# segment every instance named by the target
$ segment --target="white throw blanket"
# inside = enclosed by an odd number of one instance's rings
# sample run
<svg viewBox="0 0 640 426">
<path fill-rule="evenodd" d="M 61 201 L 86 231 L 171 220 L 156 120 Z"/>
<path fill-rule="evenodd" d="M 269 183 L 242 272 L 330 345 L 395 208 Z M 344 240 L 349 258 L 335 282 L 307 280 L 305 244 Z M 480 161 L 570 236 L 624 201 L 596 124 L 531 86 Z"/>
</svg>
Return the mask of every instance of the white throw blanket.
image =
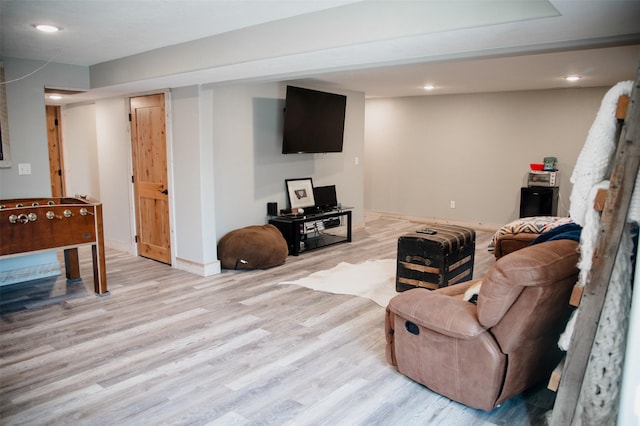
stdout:
<svg viewBox="0 0 640 426">
<path fill-rule="evenodd" d="M 621 246 L 618 253 L 606 295 L 576 410 L 576 419 L 587 418 L 593 424 L 613 424 L 617 415 L 617 405 L 622 368 L 624 361 L 625 342 L 631 298 L 631 238 L 627 227 L 621 239 Z M 584 146 L 578 158 L 571 180 L 573 186 L 570 202 L 570 216 L 575 222 L 583 227 L 580 243 L 581 258 L 578 265 L 580 272 L 578 285 L 584 286 L 588 280 L 592 265 L 592 259 L 598 235 L 600 216 L 593 208 L 595 196 L 599 188 L 608 188 L 607 174 L 614 160 L 616 147 L 616 122 L 615 113 L 619 96 L 630 94 L 634 82 L 626 81 L 617 84 L 609 90 L 603 99 L 600 109 L 589 132 Z M 640 219 L 640 174 L 637 174 L 627 221 L 639 223 Z M 576 310 L 559 342 L 561 348 L 567 351 L 577 318 Z"/>
<path fill-rule="evenodd" d="M 617 142 L 615 138 L 617 120 L 615 116 L 618 99 L 621 95 L 630 95 L 633 84 L 633 81 L 624 81 L 613 86 L 605 95 L 595 119 L 589 131 L 584 145 L 578 157 L 571 179 L 573 187 L 570 199 L 570 216 L 577 224 L 584 226 L 585 216 L 592 208 L 593 204 L 589 204 L 589 194 L 594 186 L 601 183 L 607 178 L 606 174 L 613 160 Z M 639 181 L 636 177 L 634 194 L 629 213 L 631 218 L 636 222 L 640 221 L 640 200 Z"/>
</svg>

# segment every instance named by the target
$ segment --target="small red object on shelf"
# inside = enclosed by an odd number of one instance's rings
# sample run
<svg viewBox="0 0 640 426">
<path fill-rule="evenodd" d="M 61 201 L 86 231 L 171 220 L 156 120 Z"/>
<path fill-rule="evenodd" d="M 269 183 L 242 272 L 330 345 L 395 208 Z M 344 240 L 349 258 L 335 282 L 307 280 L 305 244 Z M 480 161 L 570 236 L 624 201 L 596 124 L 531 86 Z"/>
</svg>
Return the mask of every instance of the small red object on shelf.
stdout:
<svg viewBox="0 0 640 426">
<path fill-rule="evenodd" d="M 544 164 L 540 163 L 531 163 L 530 165 L 530 169 L 533 171 L 542 171 L 544 166 Z"/>
</svg>

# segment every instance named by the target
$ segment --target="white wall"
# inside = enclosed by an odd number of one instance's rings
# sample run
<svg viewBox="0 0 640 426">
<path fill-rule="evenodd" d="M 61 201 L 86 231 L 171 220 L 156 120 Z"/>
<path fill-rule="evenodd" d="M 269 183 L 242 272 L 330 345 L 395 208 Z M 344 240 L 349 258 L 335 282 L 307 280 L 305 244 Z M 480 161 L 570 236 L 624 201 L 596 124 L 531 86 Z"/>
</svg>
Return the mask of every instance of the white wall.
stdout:
<svg viewBox="0 0 640 426">
<path fill-rule="evenodd" d="M 95 104 L 66 105 L 62 107 L 63 148 L 65 159 L 65 176 L 68 196 L 79 194 L 87 195 L 100 201 L 103 206 L 103 220 L 105 243 L 108 247 L 135 254 L 133 239 L 131 208 L 131 192 L 130 139 L 126 100 L 122 98 L 97 100 Z"/>
<path fill-rule="evenodd" d="M 65 180 L 65 195 L 74 197 L 76 194 L 87 195 L 95 199 L 101 199 L 98 166 L 96 120 L 95 104 L 86 105 L 62 107 L 61 122 Z"/>
<path fill-rule="evenodd" d="M 347 104 L 343 153 L 311 154 L 282 154 L 282 132 L 284 103 L 286 84 L 269 83 L 217 88 L 213 89 L 214 174 L 216 207 L 216 224 L 218 239 L 230 230 L 245 226 L 265 223 L 267 202 L 277 202 L 279 209 L 286 207 L 285 179 L 311 177 L 315 186 L 335 184 L 339 201 L 345 205 L 354 207 L 353 219 L 355 224 L 363 222 L 363 193 L 364 171 L 362 163 L 355 165 L 355 157 L 362 159 L 364 147 L 364 94 L 356 92 L 334 91 L 348 96 Z M 319 90 L 330 90 L 319 87 L 309 87 Z"/>
<path fill-rule="evenodd" d="M 220 271 L 220 265 L 217 259 L 217 244 L 215 220 L 216 215 L 213 170 L 213 161 L 212 112 L 211 91 L 193 86 L 171 90 L 171 109 L 172 167 L 173 187 L 170 193 L 173 204 L 175 231 L 175 259 L 177 267 L 202 275 L 211 275 Z"/>
<path fill-rule="evenodd" d="M 526 186 L 526 178 L 530 163 L 541 163 L 545 156 L 557 156 L 560 173 L 560 202 L 559 215 L 567 215 L 571 185 L 569 181 L 575 162 L 607 88 L 592 88 L 457 95 L 448 95 L 379 99 L 371 99 L 366 101 L 365 142 L 366 177 L 365 186 L 365 207 L 370 210 L 396 213 L 411 216 L 481 224 L 496 228 L 519 217 L 520 186 Z M 456 201 L 456 208 L 450 208 L 450 201 Z"/>
<path fill-rule="evenodd" d="M 84 67 L 51 63 L 34 73 L 42 65 L 42 61 L 35 61 L 10 58 L 4 58 L 8 116 L 8 123 L 10 136 L 11 168 L 0 168 L 0 198 L 45 197 L 51 196 L 44 90 L 45 86 L 84 89 L 88 88 L 89 82 L 88 68 Z M 59 274 L 61 269 L 54 251 L 0 260 L 0 284 L 7 284 Z M 32 173 L 28 175 L 18 175 L 18 167 L 20 163 L 30 164 Z"/>
<path fill-rule="evenodd" d="M 43 62 L 10 58 L 3 58 L 5 69 L 6 88 L 12 164 L 11 168 L 0 168 L 0 198 L 31 197 L 46 197 L 51 195 L 44 91 L 44 87 L 60 87 L 84 89 L 88 88 L 89 80 L 88 68 L 76 66 L 51 63 L 34 74 L 28 75 L 41 66 Z M 18 167 L 19 163 L 30 163 L 32 175 L 18 175 Z"/>
<path fill-rule="evenodd" d="M 342 204 L 355 207 L 353 217 L 355 225 L 363 222 L 364 182 L 363 154 L 364 150 L 364 94 L 354 92 L 339 92 L 348 96 L 344 149 L 343 153 L 285 155 L 281 154 L 283 111 L 286 84 L 268 83 L 219 88 L 191 86 L 172 90 L 169 103 L 168 141 L 171 150 L 169 166 L 173 188 L 169 188 L 172 201 L 174 257 L 176 267 L 205 275 L 219 271 L 216 248 L 218 240 L 227 232 L 245 226 L 266 223 L 266 203 L 277 201 L 280 208 L 286 208 L 285 178 L 312 177 L 316 185 L 335 184 Z M 95 105 L 79 105 L 68 108 L 63 125 L 67 128 L 78 127 L 85 130 L 69 131 L 63 143 L 73 146 L 83 143 L 82 134 L 94 125 L 97 136 L 95 152 L 100 184 L 100 199 L 103 203 L 105 242 L 110 247 L 134 253 L 131 187 L 131 159 L 127 101 L 124 97 L 97 101 Z M 95 108 L 95 124 L 83 122 L 91 120 L 90 111 Z M 75 160 L 85 161 L 80 155 Z"/>
<path fill-rule="evenodd" d="M 126 100 L 122 98 L 98 100 L 95 105 L 95 123 L 97 134 L 98 171 L 100 184 L 100 200 L 103 206 L 103 215 L 105 244 L 112 248 L 131 253 L 135 253 L 133 220 L 132 216 L 131 149 L 131 140 L 129 131 L 128 110 Z"/>
</svg>

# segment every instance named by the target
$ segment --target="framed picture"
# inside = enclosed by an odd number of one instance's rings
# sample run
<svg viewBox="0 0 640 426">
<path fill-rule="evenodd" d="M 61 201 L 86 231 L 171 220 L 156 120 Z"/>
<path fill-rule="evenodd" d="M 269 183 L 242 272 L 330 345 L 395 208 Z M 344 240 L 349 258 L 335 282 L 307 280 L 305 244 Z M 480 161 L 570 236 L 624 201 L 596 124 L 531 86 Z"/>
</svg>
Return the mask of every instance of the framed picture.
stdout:
<svg viewBox="0 0 640 426">
<path fill-rule="evenodd" d="M 313 191 L 312 178 L 303 178 L 301 179 L 289 179 L 285 180 L 288 198 L 291 209 L 312 207 L 315 206 L 315 201 Z"/>
</svg>

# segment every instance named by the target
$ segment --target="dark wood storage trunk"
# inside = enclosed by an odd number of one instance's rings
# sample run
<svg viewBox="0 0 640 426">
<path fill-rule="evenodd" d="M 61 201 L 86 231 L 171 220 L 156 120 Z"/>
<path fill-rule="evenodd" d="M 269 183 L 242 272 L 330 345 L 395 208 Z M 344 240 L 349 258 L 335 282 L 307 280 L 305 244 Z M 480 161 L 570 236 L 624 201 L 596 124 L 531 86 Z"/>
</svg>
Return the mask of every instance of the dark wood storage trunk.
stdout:
<svg viewBox="0 0 640 426">
<path fill-rule="evenodd" d="M 398 242 L 398 250 L 396 284 L 396 291 L 401 292 L 412 288 L 421 287 L 429 289 L 435 289 L 471 279 L 473 275 L 475 248 L 475 230 L 452 225 L 435 225 L 428 228 L 436 230 L 436 234 L 430 235 L 416 232 L 399 237 Z"/>
</svg>

